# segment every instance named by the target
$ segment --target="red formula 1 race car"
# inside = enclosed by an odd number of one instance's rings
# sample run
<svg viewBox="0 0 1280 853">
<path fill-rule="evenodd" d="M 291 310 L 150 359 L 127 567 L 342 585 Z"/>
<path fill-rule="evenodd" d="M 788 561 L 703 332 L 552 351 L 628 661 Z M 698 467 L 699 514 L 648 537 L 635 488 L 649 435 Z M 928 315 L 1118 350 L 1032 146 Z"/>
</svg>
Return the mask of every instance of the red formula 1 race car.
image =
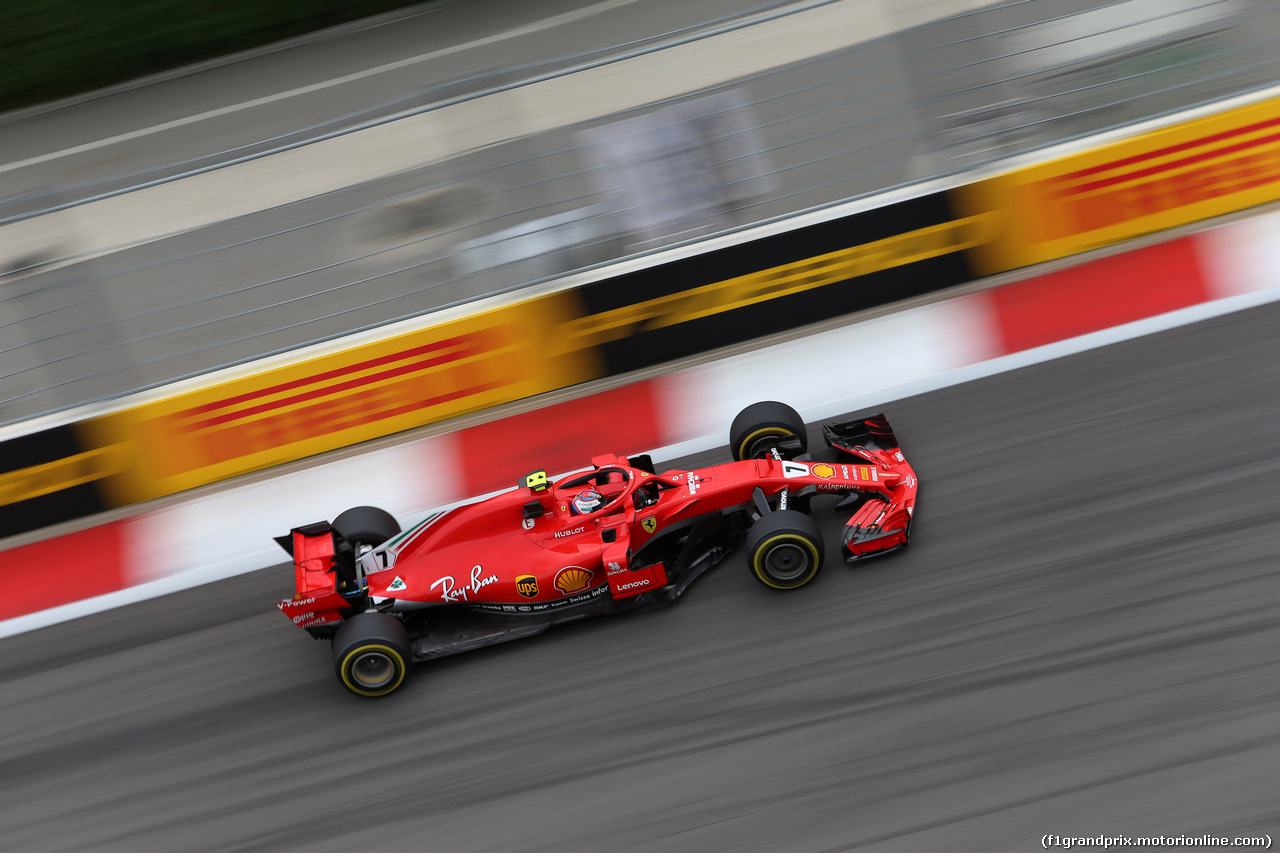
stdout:
<svg viewBox="0 0 1280 853">
<path fill-rule="evenodd" d="M 541 632 L 557 623 L 679 597 L 699 575 L 721 561 L 745 532 L 746 564 L 757 581 L 777 590 L 797 589 L 814 578 L 823 562 L 824 544 L 817 524 L 808 515 L 814 498 L 829 493 L 842 498 L 836 507 L 853 511 L 844 528 L 842 551 L 847 562 L 889 552 L 907 545 L 918 481 L 883 414 L 823 426 L 824 437 L 841 459 L 817 463 L 807 458 L 807 427 L 794 409 L 777 402 L 761 402 L 746 408 L 731 424 L 730 447 L 734 462 L 700 469 L 655 472 L 649 457 L 595 456 L 592 469 L 551 482 L 543 470 L 526 475 L 513 491 L 430 516 L 404 533 L 390 514 L 368 506 L 345 511 L 333 521 L 306 525 L 276 540 L 294 557 L 297 595 L 277 605 L 284 615 L 317 638 L 331 639 L 337 677 L 353 693 L 371 697 L 389 694 L 403 683 L 409 664 Z"/>
</svg>

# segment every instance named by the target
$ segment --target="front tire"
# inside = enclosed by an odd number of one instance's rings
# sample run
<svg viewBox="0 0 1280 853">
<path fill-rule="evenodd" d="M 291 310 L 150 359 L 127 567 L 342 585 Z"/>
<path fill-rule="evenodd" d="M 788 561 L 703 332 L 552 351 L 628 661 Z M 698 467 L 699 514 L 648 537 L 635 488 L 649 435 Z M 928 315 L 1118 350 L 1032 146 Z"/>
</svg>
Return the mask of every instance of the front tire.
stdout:
<svg viewBox="0 0 1280 853">
<path fill-rule="evenodd" d="M 778 510 L 761 517 L 748 531 L 746 542 L 746 553 L 749 570 L 759 582 L 771 588 L 783 590 L 794 589 L 809 583 L 817 574 L 822 565 L 825 549 L 820 530 L 812 518 L 796 510 Z"/>
<path fill-rule="evenodd" d="M 367 612 L 351 616 L 338 630 L 332 645 L 336 675 L 343 686 L 357 695 L 372 698 L 388 695 L 400 687 L 406 677 L 411 656 L 408 631 L 400 621 L 387 613 Z"/>
<path fill-rule="evenodd" d="M 803 419 L 791 406 L 775 401 L 763 401 L 748 406 L 735 417 L 730 428 L 730 450 L 735 461 L 769 457 L 776 447 L 783 459 L 792 459 L 805 453 L 808 446 L 807 430 Z"/>
</svg>

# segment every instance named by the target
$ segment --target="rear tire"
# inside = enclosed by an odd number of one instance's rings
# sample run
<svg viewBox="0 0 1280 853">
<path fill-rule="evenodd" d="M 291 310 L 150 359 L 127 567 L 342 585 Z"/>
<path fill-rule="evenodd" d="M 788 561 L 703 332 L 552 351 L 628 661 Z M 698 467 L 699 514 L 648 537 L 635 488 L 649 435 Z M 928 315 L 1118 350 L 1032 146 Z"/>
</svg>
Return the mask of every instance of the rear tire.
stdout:
<svg viewBox="0 0 1280 853">
<path fill-rule="evenodd" d="M 360 545 L 378 546 L 400 533 L 401 529 L 396 519 L 384 510 L 376 507 L 364 506 L 349 509 L 341 513 L 332 523 L 331 527 L 358 550 Z"/>
<path fill-rule="evenodd" d="M 779 510 L 763 516 L 749 529 L 746 540 L 746 552 L 748 567 L 759 582 L 773 589 L 795 589 L 808 583 L 816 576 L 823 562 L 825 547 L 819 528 L 812 518 L 797 510 Z"/>
<path fill-rule="evenodd" d="M 357 695 L 370 698 L 385 696 L 400 687 L 406 677 L 411 656 L 409 634 L 403 624 L 393 616 L 384 613 L 367 612 L 354 615 L 339 628 L 332 644 L 336 675 L 343 686 Z"/>
<path fill-rule="evenodd" d="M 735 417 L 730 428 L 730 447 L 733 458 L 738 461 L 746 459 L 768 457 L 776 446 L 784 459 L 792 459 L 807 452 L 808 436 L 804 421 L 792 407 L 776 401 L 763 401 L 748 406 Z"/>
</svg>

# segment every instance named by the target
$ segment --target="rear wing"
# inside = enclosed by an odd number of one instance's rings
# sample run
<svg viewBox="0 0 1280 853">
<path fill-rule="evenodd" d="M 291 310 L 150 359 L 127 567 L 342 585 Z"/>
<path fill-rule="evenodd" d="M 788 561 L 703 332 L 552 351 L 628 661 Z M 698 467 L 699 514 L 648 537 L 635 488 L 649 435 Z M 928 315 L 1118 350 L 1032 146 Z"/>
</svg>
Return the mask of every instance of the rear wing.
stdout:
<svg viewBox="0 0 1280 853">
<path fill-rule="evenodd" d="M 293 529 L 287 536 L 275 537 L 275 541 L 293 558 L 295 570 L 295 596 L 277 603 L 277 607 L 295 624 L 313 630 L 340 623 L 343 618 L 340 612 L 351 606 L 341 592 L 350 590 L 355 578 L 353 548 L 324 521 Z"/>
<path fill-rule="evenodd" d="M 889 451 L 898 449 L 900 445 L 885 416 L 881 412 L 867 416 L 845 421 L 822 424 L 823 437 L 829 447 L 864 457 L 866 450 L 878 450 Z"/>
</svg>

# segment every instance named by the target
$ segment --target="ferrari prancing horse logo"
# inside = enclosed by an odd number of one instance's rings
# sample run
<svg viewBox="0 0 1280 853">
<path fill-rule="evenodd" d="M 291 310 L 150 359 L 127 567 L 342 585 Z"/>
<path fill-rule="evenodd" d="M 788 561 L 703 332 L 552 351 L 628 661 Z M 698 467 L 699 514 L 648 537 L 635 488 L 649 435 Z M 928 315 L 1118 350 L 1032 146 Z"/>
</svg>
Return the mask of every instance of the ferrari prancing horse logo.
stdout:
<svg viewBox="0 0 1280 853">
<path fill-rule="evenodd" d="M 656 517 L 649 517 L 642 520 L 641 525 L 644 531 L 651 534 L 656 530 L 657 524 Z"/>
</svg>

